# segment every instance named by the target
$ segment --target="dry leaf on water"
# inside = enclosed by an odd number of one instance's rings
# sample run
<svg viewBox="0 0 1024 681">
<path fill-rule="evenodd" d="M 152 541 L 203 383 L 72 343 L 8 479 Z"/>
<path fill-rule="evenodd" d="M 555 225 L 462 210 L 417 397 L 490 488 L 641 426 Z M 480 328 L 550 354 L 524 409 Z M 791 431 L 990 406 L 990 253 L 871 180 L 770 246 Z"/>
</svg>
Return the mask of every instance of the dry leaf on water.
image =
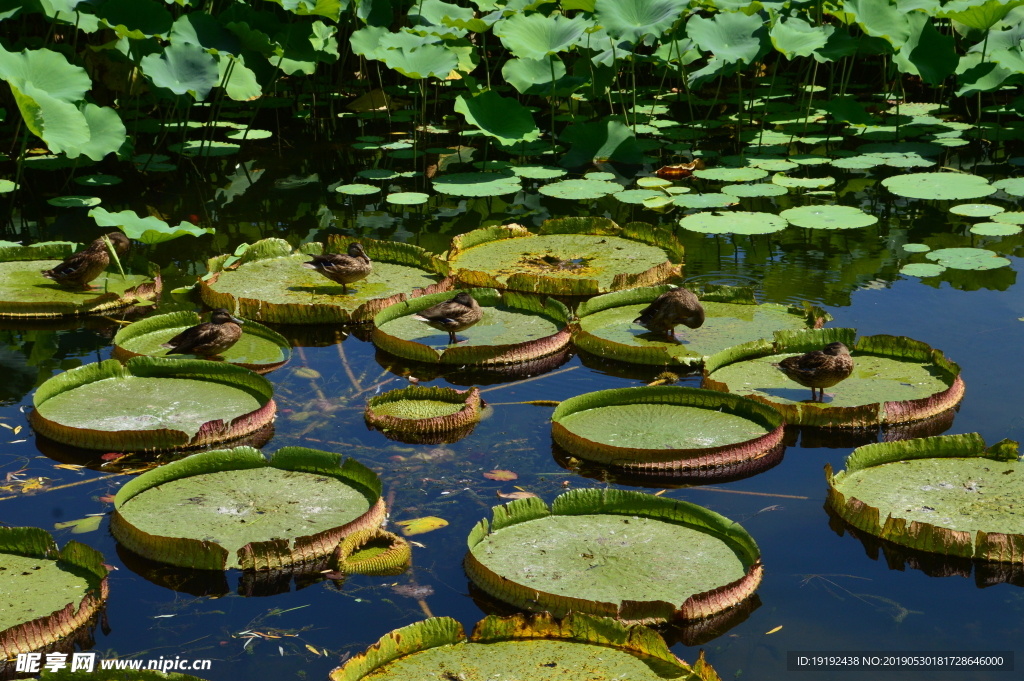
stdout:
<svg viewBox="0 0 1024 681">
<path fill-rule="evenodd" d="M 508 493 L 497 491 L 497 496 L 502 499 L 513 500 L 538 497 L 533 493 L 525 491 L 520 491 Z"/>
<path fill-rule="evenodd" d="M 429 516 L 420 518 L 395 522 L 399 526 L 403 535 L 410 536 L 424 533 L 439 529 L 448 525 L 447 521 L 438 517 Z"/>
<path fill-rule="evenodd" d="M 488 479 L 498 481 L 512 481 L 518 479 L 518 474 L 508 470 L 496 469 L 483 473 L 483 476 Z"/>
</svg>

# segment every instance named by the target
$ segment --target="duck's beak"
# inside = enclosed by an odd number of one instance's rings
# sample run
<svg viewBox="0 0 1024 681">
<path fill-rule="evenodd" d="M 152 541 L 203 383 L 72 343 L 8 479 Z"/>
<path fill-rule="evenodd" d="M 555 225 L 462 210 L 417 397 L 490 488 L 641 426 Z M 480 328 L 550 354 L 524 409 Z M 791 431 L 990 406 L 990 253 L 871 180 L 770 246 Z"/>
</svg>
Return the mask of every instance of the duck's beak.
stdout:
<svg viewBox="0 0 1024 681">
<path fill-rule="evenodd" d="M 239 325 L 244 325 L 245 322 L 241 319 L 237 318 L 233 316 L 230 316 L 231 321 Z"/>
</svg>

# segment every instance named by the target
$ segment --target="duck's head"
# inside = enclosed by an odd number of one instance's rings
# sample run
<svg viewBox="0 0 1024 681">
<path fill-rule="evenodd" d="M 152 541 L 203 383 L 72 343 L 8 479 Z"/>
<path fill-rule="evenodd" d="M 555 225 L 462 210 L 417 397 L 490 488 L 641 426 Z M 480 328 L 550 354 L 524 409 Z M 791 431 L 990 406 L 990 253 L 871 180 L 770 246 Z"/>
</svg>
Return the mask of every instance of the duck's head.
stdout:
<svg viewBox="0 0 1024 681">
<path fill-rule="evenodd" d="M 235 317 L 226 309 L 222 308 L 214 309 L 211 315 L 210 321 L 215 324 L 220 324 L 233 323 L 241 325 L 244 324 L 244 321 Z"/>
<path fill-rule="evenodd" d="M 844 355 L 849 355 L 850 353 L 848 348 L 843 342 L 835 342 L 825 346 L 822 351 L 826 354 L 835 356 Z"/>
<path fill-rule="evenodd" d="M 474 305 L 475 301 L 469 293 L 463 291 L 455 295 L 452 300 L 462 305 L 467 307 L 471 307 Z"/>
<path fill-rule="evenodd" d="M 367 263 L 372 262 L 366 253 L 360 243 L 354 242 L 348 246 L 347 253 L 350 257 L 363 259 L 362 260 Z"/>
<path fill-rule="evenodd" d="M 115 231 L 104 235 L 110 242 L 118 256 L 126 254 L 130 248 L 130 241 L 124 233 L 119 231 Z M 105 243 L 102 247 L 105 248 Z"/>
<path fill-rule="evenodd" d="M 702 306 L 698 302 L 697 306 L 692 315 L 683 320 L 683 324 L 689 328 L 694 329 L 700 328 L 703 324 L 705 320 L 705 312 Z"/>
</svg>

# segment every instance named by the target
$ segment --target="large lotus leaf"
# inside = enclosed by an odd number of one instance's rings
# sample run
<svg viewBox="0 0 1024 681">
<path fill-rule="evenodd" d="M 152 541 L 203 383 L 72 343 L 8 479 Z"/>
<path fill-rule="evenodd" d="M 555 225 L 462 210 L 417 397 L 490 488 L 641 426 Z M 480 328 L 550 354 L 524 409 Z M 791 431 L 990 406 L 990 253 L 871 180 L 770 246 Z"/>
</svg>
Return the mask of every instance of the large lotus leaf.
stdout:
<svg viewBox="0 0 1024 681">
<path fill-rule="evenodd" d="M 162 220 L 153 216 L 141 218 L 133 211 L 127 210 L 116 213 L 112 213 L 101 207 L 96 207 L 89 211 L 89 216 L 94 218 L 97 225 L 106 227 L 111 226 L 120 228 L 129 238 L 148 244 L 157 244 L 187 235 L 198 236 L 215 233 L 213 228 L 200 228 L 186 221 L 173 228 Z"/>
<path fill-rule="evenodd" d="M 535 95 L 551 95 L 553 89 L 556 96 L 564 96 L 586 82 L 585 78 L 566 76 L 566 67 L 556 55 L 551 55 L 545 59 L 540 60 L 524 59 L 510 59 L 502 66 L 502 77 L 522 94 Z"/>
<path fill-rule="evenodd" d="M 1007 259 L 991 251 L 977 248 L 945 248 L 935 250 L 926 254 L 926 258 L 950 269 L 969 270 L 976 270 L 980 271 L 1000 268 L 1009 266 L 1011 262 Z"/>
<path fill-rule="evenodd" d="M 218 55 L 218 83 L 222 85 L 226 93 L 234 101 L 252 101 L 262 96 L 262 88 L 255 72 L 247 67 L 242 56 L 235 57 L 227 54 Z M 265 137 L 270 135 L 265 131 L 249 130 L 246 139 L 259 139 L 255 133 L 267 133 Z M 227 136 L 231 139 L 235 139 L 242 131 L 235 131 Z"/>
<path fill-rule="evenodd" d="M 89 125 L 85 117 L 76 106 L 50 95 L 26 80 L 16 85 L 14 81 L 9 82 L 10 88 L 28 130 L 45 141 L 50 150 L 55 153 L 76 149 L 88 143 L 90 132 Z"/>
<path fill-rule="evenodd" d="M 521 181 L 517 176 L 494 173 L 457 173 L 433 178 L 433 188 L 440 193 L 458 196 L 478 197 L 483 196 L 497 196 L 519 192 L 521 188 Z"/>
<path fill-rule="evenodd" d="M 881 38 L 891 43 L 894 48 L 900 48 L 907 40 L 911 31 L 908 18 L 909 12 L 901 9 L 895 4 L 890 4 L 889 0 L 844 0 L 843 11 L 853 16 L 854 20 L 861 29 L 869 36 Z"/>
<path fill-rule="evenodd" d="M 610 37 L 638 44 L 645 36 L 661 37 L 682 15 L 687 5 L 687 0 L 596 0 L 595 10 L 597 21 Z"/>
<path fill-rule="evenodd" d="M 742 62 L 749 64 L 757 60 L 766 49 L 768 33 L 759 14 L 755 13 L 749 16 L 742 12 L 720 12 L 710 19 L 695 15 L 690 18 L 686 26 L 687 34 L 704 52 L 712 52 L 717 60 L 727 64 Z"/>
<path fill-rule="evenodd" d="M 382 50 L 379 54 L 379 58 L 390 68 L 395 70 L 410 78 L 421 79 L 429 77 L 446 78 L 459 64 L 458 56 L 454 51 L 443 45 L 427 44 L 412 50 L 402 48 Z"/>
<path fill-rule="evenodd" d="M 154 36 L 168 36 L 173 26 L 173 18 L 170 12 L 155 0 L 108 0 L 97 8 L 96 14 L 122 38 L 141 39 Z"/>
<path fill-rule="evenodd" d="M 117 111 L 109 107 L 100 107 L 91 103 L 85 103 L 80 110 L 89 128 L 89 138 L 87 142 L 79 146 L 66 148 L 66 155 L 70 158 L 76 158 L 83 154 L 94 161 L 100 161 L 108 154 L 118 151 L 126 140 L 127 131 Z"/>
<path fill-rule="evenodd" d="M 188 43 L 201 46 L 206 49 L 238 56 L 242 48 L 239 38 L 228 30 L 211 15 L 203 12 L 192 12 L 180 16 L 174 23 L 169 39 L 172 44 Z"/>
<path fill-rule="evenodd" d="M 622 186 L 615 182 L 587 179 L 571 179 L 563 180 L 542 186 L 538 191 L 542 194 L 558 198 L 574 200 L 582 200 L 597 199 L 607 195 L 622 191 Z"/>
<path fill-rule="evenodd" d="M 881 182 L 889 191 L 900 196 L 917 199 L 936 200 L 958 200 L 980 198 L 993 194 L 998 190 L 983 177 L 964 173 L 914 173 L 897 175 L 885 179 Z"/>
<path fill-rule="evenodd" d="M 1017 225 L 1003 224 L 995 222 L 984 222 L 973 225 L 969 231 L 973 234 L 981 236 L 990 236 L 994 237 L 1015 235 L 1021 232 L 1021 227 Z"/>
<path fill-rule="evenodd" d="M 538 340 L 556 334 L 560 329 L 558 324 L 546 316 L 531 314 L 519 309 L 499 306 L 485 307 L 482 320 L 469 328 L 459 332 L 460 347 L 510 345 Z M 440 355 L 448 347 L 449 339 L 447 332 L 441 332 L 408 315 L 383 324 L 379 329 L 392 336 L 432 347 Z"/>
<path fill-rule="evenodd" d="M 906 57 L 926 83 L 937 86 L 956 71 L 959 64 L 959 57 L 956 51 L 956 40 L 954 35 L 945 35 L 935 28 L 933 20 L 929 18 L 911 37 L 894 60 L 902 68 L 904 53 L 910 52 Z"/>
<path fill-rule="evenodd" d="M 467 123 L 475 126 L 488 136 L 493 137 L 502 144 L 509 145 L 518 142 L 528 142 L 538 139 L 541 134 L 530 112 L 515 99 L 503 97 L 493 90 L 489 90 L 478 95 L 467 97 L 463 95 L 458 96 L 453 109 L 464 116 Z"/>
<path fill-rule="evenodd" d="M 864 227 L 875 224 L 878 220 L 875 216 L 868 214 L 856 207 L 839 205 L 807 205 L 781 211 L 780 216 L 795 226 L 813 229 L 848 229 Z"/>
<path fill-rule="evenodd" d="M 828 25 L 814 26 L 799 17 L 789 17 L 784 21 L 780 20 L 775 23 L 770 30 L 770 38 L 775 48 L 789 59 L 796 57 L 807 57 L 824 47 L 835 30 L 833 26 Z"/>
<path fill-rule="evenodd" d="M 571 143 L 571 148 L 559 162 L 562 167 L 571 168 L 606 160 L 610 160 L 625 163 L 640 163 L 643 159 L 643 153 L 632 130 L 622 122 L 615 120 L 608 120 L 599 122 L 576 124 L 571 125 L 562 130 L 559 139 Z"/>
<path fill-rule="evenodd" d="M 585 32 L 591 23 L 579 15 L 569 18 L 558 13 L 548 16 L 538 13 L 530 14 L 516 13 L 509 18 L 496 23 L 492 31 L 500 38 L 503 45 L 516 57 L 537 60 L 543 60 L 547 55 L 569 49 Z"/>
<path fill-rule="evenodd" d="M 143 73 L 151 79 L 156 86 L 166 88 L 178 95 L 190 94 L 198 101 L 204 100 L 212 88 L 218 84 L 219 69 L 215 58 L 200 46 L 187 43 L 171 44 L 161 53 L 150 54 L 142 58 L 140 65 Z"/>
<path fill-rule="evenodd" d="M 481 21 L 482 26 L 472 24 L 474 17 L 474 13 L 472 9 L 445 2 L 441 0 L 424 0 L 417 3 L 410 8 L 408 15 L 411 24 L 415 26 L 422 26 L 439 36 L 449 36 L 462 37 L 468 25 L 474 25 L 474 32 L 484 32 L 489 24 Z M 452 31 L 451 28 L 459 28 L 463 30 Z"/>
<path fill-rule="evenodd" d="M 86 91 L 92 87 L 91 80 L 84 69 L 70 64 L 63 54 L 48 49 L 26 50 L 19 53 L 9 52 L 0 47 L 0 78 L 20 88 L 25 83 L 30 83 L 33 87 L 62 102 L 73 103 L 84 99 Z"/>
<path fill-rule="evenodd" d="M 948 18 L 978 30 L 987 31 L 1001 21 L 1015 8 L 1024 4 L 1024 0 L 954 0 L 944 5 L 937 16 Z"/>
<path fill-rule="evenodd" d="M 732 211 L 732 212 L 713 212 L 700 213 L 684 217 L 679 222 L 681 227 L 690 231 L 699 232 L 707 234 L 744 234 L 749 235 L 774 233 L 786 229 L 787 223 L 784 218 L 768 213 L 758 212 Z"/>
</svg>

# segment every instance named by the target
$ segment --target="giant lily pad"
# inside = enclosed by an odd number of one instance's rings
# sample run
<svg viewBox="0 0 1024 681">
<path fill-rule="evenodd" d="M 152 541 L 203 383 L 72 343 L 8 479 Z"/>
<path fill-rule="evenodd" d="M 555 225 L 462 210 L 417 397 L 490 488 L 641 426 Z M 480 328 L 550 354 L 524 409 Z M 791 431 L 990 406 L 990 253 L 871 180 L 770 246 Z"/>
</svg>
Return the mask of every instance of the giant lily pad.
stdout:
<svg viewBox="0 0 1024 681">
<path fill-rule="evenodd" d="M 183 567 L 216 570 L 239 568 L 246 570 L 273 570 L 301 563 L 325 561 L 347 534 L 378 527 L 386 515 L 380 480 L 374 472 L 353 459 L 342 460 L 338 454 L 298 447 L 284 447 L 267 460 L 261 452 L 248 446 L 200 453 L 147 472 L 125 484 L 116 495 L 110 531 L 121 544 L 144 558 Z"/>
<path fill-rule="evenodd" d="M 481 417 L 482 402 L 478 388 L 462 391 L 451 388 L 430 386 L 426 387 L 411 387 L 390 391 L 374 396 L 366 403 L 365 418 L 367 423 L 383 432 L 390 438 L 413 443 L 437 443 L 454 442 L 469 434 Z"/>
<path fill-rule="evenodd" d="M 925 419 L 954 407 L 963 398 L 964 386 L 958 365 L 924 343 L 904 337 L 882 335 L 861 337 L 854 345 L 855 329 L 830 328 L 813 330 L 776 332 L 774 342 L 756 341 L 731 348 L 706 359 L 703 387 L 742 395 L 776 407 L 791 424 L 827 427 L 867 427 Z M 807 389 L 792 381 L 774 366 L 784 358 L 821 348 L 834 341 L 841 341 L 849 347 L 855 364 L 853 375 L 830 389 L 834 394 L 827 403 L 810 402 Z"/>
<path fill-rule="evenodd" d="M 645 387 L 606 390 L 585 394 L 562 401 L 552 416 L 552 434 L 556 443 L 575 456 L 633 473 L 675 473 L 696 470 L 727 468 L 766 456 L 781 445 L 784 424 L 781 414 L 775 409 L 748 399 L 707 390 L 672 386 L 649 386 Z"/>
<path fill-rule="evenodd" d="M 915 173 L 895 175 L 882 181 L 883 186 L 896 195 L 909 198 L 931 200 L 960 200 L 986 197 L 996 192 L 998 188 L 991 185 L 984 177 L 963 173 Z"/>
<path fill-rule="evenodd" d="M 472 581 L 491 596 L 525 610 L 547 611 L 557 616 L 573 611 L 648 623 L 704 618 L 737 604 L 754 593 L 762 578 L 759 548 L 744 528 L 711 510 L 686 502 L 617 489 L 578 489 L 556 497 L 550 509 L 538 498 L 518 500 L 493 509 L 493 521 L 481 520 L 470 533 L 464 568 Z"/>
<path fill-rule="evenodd" d="M 106 272 L 92 282 L 89 290 L 63 288 L 55 282 L 42 276 L 41 271 L 52 268 L 74 252 L 74 244 L 66 242 L 48 242 L 24 247 L 4 242 L 0 244 L 0 317 L 27 318 L 43 318 L 105 314 L 140 301 L 151 301 L 157 298 L 162 288 L 162 282 L 157 268 L 153 268 L 154 276 L 128 274 L 123 277 L 118 273 Z"/>
<path fill-rule="evenodd" d="M 448 676 L 457 679 L 490 679 L 511 678 L 535 681 L 592 681 L 596 679 L 627 679 L 631 681 L 659 681 L 667 678 L 694 681 L 718 681 L 719 677 L 704 660 L 703 651 L 692 666 L 675 657 L 659 634 L 641 625 L 627 626 L 614 620 L 572 612 L 560 621 L 548 614 L 520 615 L 504 618 L 492 615 L 479 622 L 468 640 L 459 622 L 448 617 L 428 619 L 390 632 L 373 645 L 331 672 L 330 681 L 403 681 Z"/>
<path fill-rule="evenodd" d="M 482 320 L 458 333 L 466 339 L 457 346 L 448 346 L 448 334 L 437 330 L 413 318 L 416 313 L 451 298 L 451 293 L 432 294 L 395 304 L 374 317 L 373 343 L 379 347 L 396 356 L 430 364 L 489 365 L 514 364 L 554 354 L 568 345 L 570 338 L 568 323 L 569 312 L 563 304 L 553 299 L 542 303 L 539 297 L 509 292 L 502 294 L 493 289 L 472 289 L 467 292 L 484 308 Z"/>
<path fill-rule="evenodd" d="M 266 379 L 236 365 L 202 360 L 175 360 L 151 357 L 133 357 L 123 365 L 117 359 L 84 365 L 57 375 L 43 383 L 34 394 L 34 407 L 29 419 L 36 431 L 60 443 L 88 449 L 112 451 L 167 450 L 200 447 L 227 441 L 255 432 L 273 420 L 276 411 L 272 386 Z"/>
<path fill-rule="evenodd" d="M 282 239 L 267 239 L 253 244 L 239 257 L 222 256 L 211 261 L 210 269 L 213 275 L 201 281 L 202 300 L 209 306 L 226 308 L 247 319 L 276 323 L 309 324 L 364 322 L 389 305 L 417 295 L 416 289 L 446 290 L 449 284 L 437 282 L 447 270 L 447 264 L 417 247 L 399 242 L 377 241 L 365 238 L 339 237 L 332 235 L 325 247 L 318 243 L 307 244 L 297 251 Z M 307 253 L 344 252 L 352 241 L 360 242 L 373 263 L 373 270 L 367 278 L 349 287 L 347 295 L 342 295 L 342 286 L 301 265 L 309 260 Z"/>
<path fill-rule="evenodd" d="M 1024 563 L 1024 510 L 1020 503 L 1024 488 L 1021 478 L 1024 466 L 1017 458 L 1017 443 L 1006 439 L 988 448 L 980 435 L 973 433 L 867 445 L 859 448 L 848 457 L 845 470 L 833 475 L 831 466 L 825 466 L 829 486 L 828 505 L 845 520 L 858 529 L 888 541 L 922 551 L 1006 563 Z"/>
<path fill-rule="evenodd" d="M 621 227 L 604 218 L 566 218 L 544 221 L 537 235 L 518 225 L 495 226 L 476 230 L 453 238 L 448 254 L 448 261 L 457 278 L 468 285 L 558 295 L 586 295 L 660 283 L 678 272 L 678 267 L 671 263 L 681 261 L 682 247 L 674 237 L 666 231 L 644 223 L 629 223 Z"/>
<path fill-rule="evenodd" d="M 114 338 L 114 356 L 120 360 L 141 355 L 160 357 L 168 357 L 168 349 L 160 346 L 185 330 L 202 322 L 200 316 L 193 311 L 179 311 L 142 320 L 120 329 Z M 244 323 L 242 336 L 236 344 L 221 354 L 225 361 L 262 374 L 268 373 L 285 364 L 291 356 L 291 348 L 288 340 L 276 332 L 252 321 Z M 179 356 L 189 358 L 188 354 Z"/>
<path fill-rule="evenodd" d="M 726 287 L 709 287 L 700 295 L 705 312 L 705 323 L 698 329 L 677 328 L 678 342 L 673 342 L 633 322 L 643 309 L 672 286 L 664 285 L 610 293 L 593 298 L 579 305 L 576 313 L 578 320 L 573 329 L 573 342 L 578 348 L 595 355 L 615 360 L 642 364 L 700 366 L 706 357 L 732 346 L 762 338 L 771 338 L 775 330 L 819 327 L 832 318 L 825 311 L 808 305 L 800 307 L 771 304 L 757 304 L 750 289 Z"/>
<path fill-rule="evenodd" d="M 72 540 L 59 550 L 51 534 L 41 529 L 32 527 L 0 527 L 0 590 L 3 606 L 0 610 L 0 654 L 4 660 L 51 645 L 88 626 L 103 606 L 108 594 L 107 569 L 103 564 L 103 557 L 97 550 Z"/>
</svg>

